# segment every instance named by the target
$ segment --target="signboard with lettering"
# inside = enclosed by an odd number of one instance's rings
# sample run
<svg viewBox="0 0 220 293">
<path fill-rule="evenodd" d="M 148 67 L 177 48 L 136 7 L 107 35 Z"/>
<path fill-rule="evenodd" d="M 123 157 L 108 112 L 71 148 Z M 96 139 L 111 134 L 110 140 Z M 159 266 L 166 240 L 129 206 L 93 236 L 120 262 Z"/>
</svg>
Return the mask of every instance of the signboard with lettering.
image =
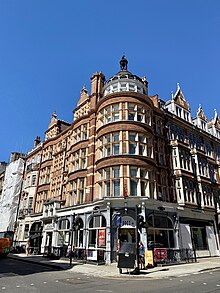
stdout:
<svg viewBox="0 0 220 293">
<path fill-rule="evenodd" d="M 146 251 L 145 249 L 145 266 L 150 266 L 150 267 L 154 266 L 153 256 L 153 252 L 152 250 Z"/>
<path fill-rule="evenodd" d="M 105 229 L 99 229 L 98 232 L 98 246 L 105 246 L 106 245 L 105 241 L 106 243 L 105 236 Z"/>
<path fill-rule="evenodd" d="M 122 226 L 120 227 L 125 228 L 135 228 L 136 226 L 136 222 L 132 217 L 128 216 L 123 216 L 122 219 Z"/>
<path fill-rule="evenodd" d="M 44 227 L 45 230 L 53 230 L 54 228 L 52 223 L 48 223 L 50 224 L 46 224 Z"/>
</svg>

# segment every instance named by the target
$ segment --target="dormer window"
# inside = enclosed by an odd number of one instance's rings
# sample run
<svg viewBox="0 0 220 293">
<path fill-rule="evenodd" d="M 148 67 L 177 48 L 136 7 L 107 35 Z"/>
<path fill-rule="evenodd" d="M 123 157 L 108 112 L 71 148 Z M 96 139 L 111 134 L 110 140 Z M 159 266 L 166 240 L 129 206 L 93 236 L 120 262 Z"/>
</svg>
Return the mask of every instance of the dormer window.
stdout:
<svg viewBox="0 0 220 293">
<path fill-rule="evenodd" d="M 201 128 L 204 130 L 206 130 L 206 123 L 203 121 L 201 121 Z"/>
<path fill-rule="evenodd" d="M 183 111 L 184 115 L 184 120 L 189 121 L 189 113 L 185 111 Z"/>
<path fill-rule="evenodd" d="M 178 115 L 181 119 L 182 115 L 182 109 L 180 107 L 176 106 L 176 111 L 177 117 Z"/>
</svg>

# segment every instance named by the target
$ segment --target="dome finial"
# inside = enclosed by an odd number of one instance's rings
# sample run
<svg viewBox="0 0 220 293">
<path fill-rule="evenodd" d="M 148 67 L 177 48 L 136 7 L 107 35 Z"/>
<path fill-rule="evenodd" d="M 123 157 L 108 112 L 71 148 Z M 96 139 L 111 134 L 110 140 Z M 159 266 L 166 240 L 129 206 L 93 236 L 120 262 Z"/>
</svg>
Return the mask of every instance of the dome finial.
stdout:
<svg viewBox="0 0 220 293">
<path fill-rule="evenodd" d="M 127 70 L 127 68 L 128 62 L 125 56 L 125 54 L 123 54 L 122 59 L 120 61 L 120 70 L 122 71 L 123 70 Z"/>
</svg>

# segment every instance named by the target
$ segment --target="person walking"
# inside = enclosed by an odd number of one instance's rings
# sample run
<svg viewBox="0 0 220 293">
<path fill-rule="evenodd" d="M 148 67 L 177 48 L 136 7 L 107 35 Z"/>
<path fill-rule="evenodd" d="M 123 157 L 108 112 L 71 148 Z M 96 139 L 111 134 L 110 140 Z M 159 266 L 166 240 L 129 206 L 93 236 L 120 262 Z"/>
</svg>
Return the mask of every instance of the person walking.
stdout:
<svg viewBox="0 0 220 293">
<path fill-rule="evenodd" d="M 28 239 L 26 243 L 26 256 L 29 256 L 30 254 L 30 240 Z"/>
<path fill-rule="evenodd" d="M 140 269 L 144 269 L 145 267 L 145 249 L 143 244 L 142 241 L 139 241 L 139 257 Z"/>
</svg>

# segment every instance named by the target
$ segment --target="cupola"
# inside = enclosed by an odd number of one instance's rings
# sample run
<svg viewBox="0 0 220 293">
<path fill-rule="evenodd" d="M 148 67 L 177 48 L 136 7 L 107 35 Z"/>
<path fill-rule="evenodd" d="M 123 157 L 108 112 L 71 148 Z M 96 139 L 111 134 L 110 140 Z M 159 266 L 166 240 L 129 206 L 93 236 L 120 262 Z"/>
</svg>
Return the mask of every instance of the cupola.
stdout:
<svg viewBox="0 0 220 293">
<path fill-rule="evenodd" d="M 128 61 L 125 56 L 126 55 L 123 55 L 120 61 L 120 71 L 116 74 L 107 80 L 103 89 L 103 96 L 105 96 L 112 93 L 119 92 L 135 92 L 147 95 L 148 93 L 148 84 L 145 77 L 141 78 L 136 75 L 135 75 L 128 71 L 127 66 L 128 68 Z"/>
</svg>

